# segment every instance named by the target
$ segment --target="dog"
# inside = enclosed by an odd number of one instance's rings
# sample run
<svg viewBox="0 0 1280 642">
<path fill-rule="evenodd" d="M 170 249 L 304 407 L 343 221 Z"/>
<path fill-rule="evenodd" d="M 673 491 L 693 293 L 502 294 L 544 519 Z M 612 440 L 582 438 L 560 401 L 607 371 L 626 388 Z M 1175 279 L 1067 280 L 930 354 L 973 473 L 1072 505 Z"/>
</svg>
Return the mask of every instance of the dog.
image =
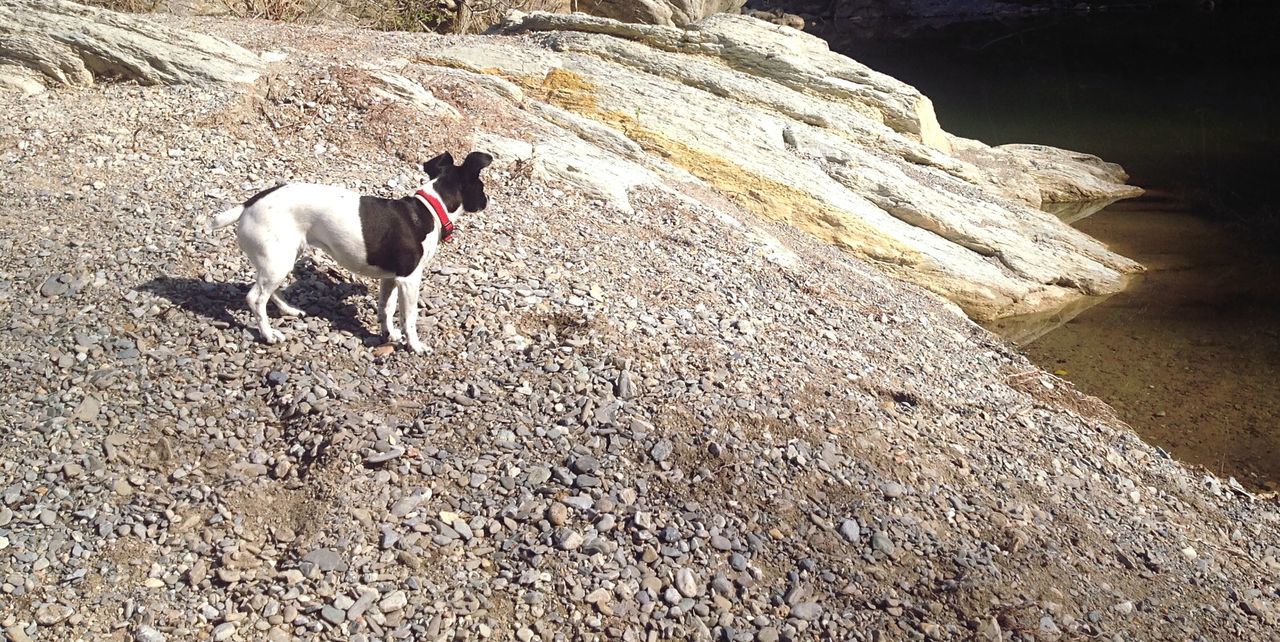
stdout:
<svg viewBox="0 0 1280 642">
<path fill-rule="evenodd" d="M 273 301 L 284 316 L 304 316 L 304 312 L 288 304 L 277 291 L 293 268 L 300 252 L 308 246 L 320 249 L 350 271 L 379 279 L 378 319 L 381 333 L 391 342 L 405 341 L 415 354 L 425 351 L 416 330 L 417 306 L 424 268 L 454 229 L 453 219 L 464 212 L 475 213 L 487 208 L 488 200 L 480 174 L 493 160 L 489 154 L 473 150 L 459 167 L 447 151 L 422 165 L 429 181 L 413 195 L 398 199 L 365 196 L 338 186 L 303 183 L 282 184 L 259 192 L 241 204 L 214 216 L 209 224 L 212 231 L 236 224 L 237 242 L 256 271 L 256 281 L 245 298 L 256 317 L 263 340 L 270 345 L 284 339 L 283 334 L 271 327 L 267 313 L 267 301 Z M 393 319 L 397 301 L 403 335 Z"/>
</svg>

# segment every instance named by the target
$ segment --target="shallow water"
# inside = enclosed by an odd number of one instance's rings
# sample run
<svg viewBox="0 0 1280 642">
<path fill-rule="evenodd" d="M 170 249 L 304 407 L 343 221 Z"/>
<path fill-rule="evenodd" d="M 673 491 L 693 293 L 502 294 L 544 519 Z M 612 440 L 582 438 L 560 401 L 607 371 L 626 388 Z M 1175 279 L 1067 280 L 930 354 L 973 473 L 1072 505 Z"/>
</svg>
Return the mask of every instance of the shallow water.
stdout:
<svg viewBox="0 0 1280 642">
<path fill-rule="evenodd" d="M 1257 487 L 1271 487 L 1280 477 L 1280 308 L 1280 267 L 1272 255 L 1256 252 L 1235 235 L 1176 200 L 1156 194 L 1115 204 L 1076 223 L 1077 227 L 1148 267 L 1147 273 L 1133 278 L 1125 291 L 1102 300 L 1022 347 L 1033 361 L 1110 404 L 1144 438 L 1179 458 Z M 1020 327 L 1018 318 L 992 324 L 996 332 Z"/>
<path fill-rule="evenodd" d="M 819 31 L 838 50 L 918 87 L 933 99 L 944 129 L 991 144 L 1037 142 L 1093 153 L 1125 166 L 1148 196 L 1114 204 L 1088 216 L 1066 215 L 1063 219 L 1149 268 L 1117 296 L 1088 300 L 1056 313 L 1003 321 L 994 328 L 1022 345 L 1032 360 L 1111 404 L 1144 438 L 1179 458 L 1257 487 L 1275 487 L 1280 481 L 1280 218 L 1271 194 L 1280 184 L 1280 84 L 1273 79 L 1280 60 L 1280 6 L 1207 14 L 1188 12 L 1046 16 L 914 33 L 909 39 L 841 38 L 839 24 Z"/>
</svg>

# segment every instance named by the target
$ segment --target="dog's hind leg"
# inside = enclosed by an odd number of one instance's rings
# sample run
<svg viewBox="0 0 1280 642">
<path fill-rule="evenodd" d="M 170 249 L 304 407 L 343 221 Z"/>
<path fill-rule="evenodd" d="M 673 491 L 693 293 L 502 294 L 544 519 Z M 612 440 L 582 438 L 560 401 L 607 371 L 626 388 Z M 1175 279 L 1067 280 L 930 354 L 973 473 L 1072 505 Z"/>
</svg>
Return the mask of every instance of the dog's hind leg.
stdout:
<svg viewBox="0 0 1280 642">
<path fill-rule="evenodd" d="M 271 299 L 278 307 L 282 315 L 292 317 L 303 317 L 306 313 L 301 309 L 293 307 L 285 301 L 277 291 L 271 294 Z"/>
<path fill-rule="evenodd" d="M 276 291 L 281 285 L 292 268 L 293 261 L 291 257 L 285 255 L 273 256 L 259 263 L 255 286 L 251 289 L 246 299 L 258 318 L 259 329 L 265 343 L 272 344 L 284 339 L 284 335 L 271 327 L 267 311 L 267 302 L 277 298 Z"/>
<path fill-rule="evenodd" d="M 381 333 L 386 336 L 389 342 L 399 342 L 402 338 L 402 334 L 395 321 L 397 300 L 396 291 L 396 279 L 392 278 L 380 279 L 379 288 L 379 295 L 377 313 Z"/>
</svg>

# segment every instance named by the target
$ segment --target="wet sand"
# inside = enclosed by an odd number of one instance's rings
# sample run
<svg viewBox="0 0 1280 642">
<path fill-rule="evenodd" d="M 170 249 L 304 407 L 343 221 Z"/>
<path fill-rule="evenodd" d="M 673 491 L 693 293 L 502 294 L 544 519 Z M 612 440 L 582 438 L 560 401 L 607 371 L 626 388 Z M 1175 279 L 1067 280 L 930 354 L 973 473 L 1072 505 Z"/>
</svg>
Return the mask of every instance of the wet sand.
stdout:
<svg viewBox="0 0 1280 642">
<path fill-rule="evenodd" d="M 1119 203 L 1074 224 L 1078 228 L 1148 267 L 1148 273 L 1134 278 L 1126 291 L 1103 300 L 1023 347 L 1030 359 L 1111 405 L 1143 438 L 1182 460 L 1237 479 L 1251 487 L 1273 490 L 1280 486 L 1280 264 L 1275 255 L 1250 246 L 1238 231 L 1202 217 L 1175 199 L 1156 194 Z"/>
</svg>

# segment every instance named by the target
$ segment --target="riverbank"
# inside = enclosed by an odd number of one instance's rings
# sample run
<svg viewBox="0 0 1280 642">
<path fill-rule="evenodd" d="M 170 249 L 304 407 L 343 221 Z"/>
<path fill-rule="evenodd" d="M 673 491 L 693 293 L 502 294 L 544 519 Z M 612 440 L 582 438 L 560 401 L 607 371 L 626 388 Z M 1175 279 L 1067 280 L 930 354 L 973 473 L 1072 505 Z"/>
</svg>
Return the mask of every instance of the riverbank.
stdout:
<svg viewBox="0 0 1280 642">
<path fill-rule="evenodd" d="M 498 639 L 545 640 L 1018 639 L 1092 637 L 1267 640 L 1274 625 L 1280 527 L 1273 504 L 1158 454 L 1094 400 L 1042 371 L 944 300 L 825 240 L 746 206 L 654 151 L 652 109 L 625 114 L 645 126 L 614 130 L 558 104 L 606 107 L 612 82 L 668 89 L 669 73 L 582 60 L 574 45 L 633 50 L 635 42 L 565 33 L 470 37 L 373 33 L 338 26 L 159 18 L 273 53 L 258 84 L 154 86 L 115 83 L 28 96 L 0 93 L 0 109 L 24 116 L 3 124 L 0 176 L 0 388 L 11 418 L 0 451 L 0 621 L 10 639 Z M 425 281 L 420 328 L 430 351 L 420 356 L 379 344 L 370 285 L 320 258 L 304 259 L 283 295 L 309 316 L 276 321 L 285 342 L 260 344 L 243 303 L 249 268 L 229 233 L 206 233 L 205 218 L 281 178 L 342 183 L 368 193 L 402 196 L 422 180 L 415 160 L 480 147 L 494 153 L 487 210 L 460 219 Z M 525 85 L 420 58 L 423 52 L 559 61 L 547 84 Z M 910 166 L 881 193 L 921 199 L 962 181 Z M 782 126 L 738 142 L 790 150 Z M 1003 198 L 971 183 L 954 195 L 1006 209 Z M 900 168 L 905 160 L 853 150 L 866 168 Z M 730 97 L 682 84 L 707 110 Z M 874 128 L 899 150 L 930 153 L 883 129 Z M 602 88 L 595 104 L 567 71 Z M 790 151 L 793 165 L 825 162 Z"/>
</svg>

